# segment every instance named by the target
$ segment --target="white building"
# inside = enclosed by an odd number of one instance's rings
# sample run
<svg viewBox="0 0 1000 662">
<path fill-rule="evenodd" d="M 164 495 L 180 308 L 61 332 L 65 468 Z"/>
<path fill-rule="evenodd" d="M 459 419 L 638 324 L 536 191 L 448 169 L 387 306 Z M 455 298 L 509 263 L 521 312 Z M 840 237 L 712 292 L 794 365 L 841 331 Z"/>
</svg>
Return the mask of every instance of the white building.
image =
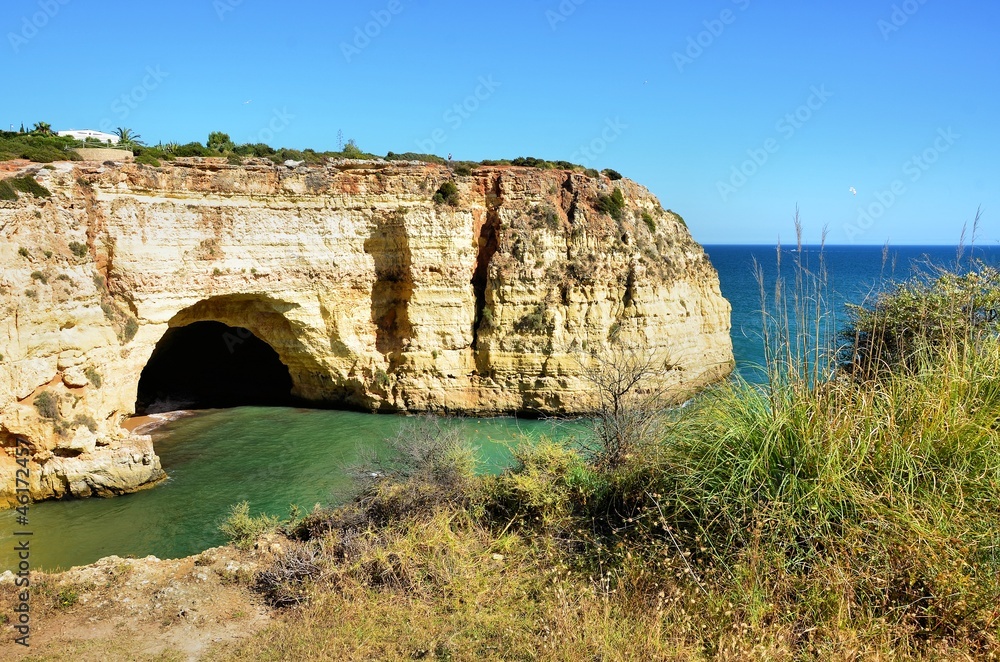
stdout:
<svg viewBox="0 0 1000 662">
<path fill-rule="evenodd" d="M 117 144 L 120 141 L 116 135 L 94 130 L 68 130 L 56 132 L 58 136 L 68 136 L 80 140 L 95 139 L 103 143 Z"/>
</svg>

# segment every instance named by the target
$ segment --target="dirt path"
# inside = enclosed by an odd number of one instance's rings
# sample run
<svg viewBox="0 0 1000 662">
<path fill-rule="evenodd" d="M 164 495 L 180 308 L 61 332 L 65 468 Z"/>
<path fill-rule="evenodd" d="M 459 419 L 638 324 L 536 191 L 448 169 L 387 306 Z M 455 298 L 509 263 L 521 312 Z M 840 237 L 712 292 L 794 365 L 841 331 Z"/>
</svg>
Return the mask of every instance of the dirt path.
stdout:
<svg viewBox="0 0 1000 662">
<path fill-rule="evenodd" d="M 229 547 L 219 547 L 185 559 L 162 561 L 153 557 L 132 560 L 113 556 L 89 565 L 53 575 L 32 572 L 30 600 L 31 630 L 29 649 L 15 643 L 16 606 L 19 591 L 10 572 L 0 575 L 0 621 L 4 621 L 0 643 L 0 660 L 44 659 L 49 660 L 198 660 L 214 643 L 238 640 L 254 634 L 271 621 L 272 614 L 247 587 L 247 580 L 262 557 L 256 552 L 244 553 Z"/>
</svg>

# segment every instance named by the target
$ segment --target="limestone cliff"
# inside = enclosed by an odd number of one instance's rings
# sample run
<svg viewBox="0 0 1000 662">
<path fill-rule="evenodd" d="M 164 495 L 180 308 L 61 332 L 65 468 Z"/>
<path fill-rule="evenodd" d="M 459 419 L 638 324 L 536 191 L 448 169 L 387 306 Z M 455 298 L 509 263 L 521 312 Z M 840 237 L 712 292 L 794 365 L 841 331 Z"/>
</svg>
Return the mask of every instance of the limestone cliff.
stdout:
<svg viewBox="0 0 1000 662">
<path fill-rule="evenodd" d="M 729 304 L 720 294 L 717 274 L 678 216 L 666 211 L 646 189 L 632 182 L 563 171 L 483 166 L 469 176 L 454 176 L 448 168 L 420 163 L 346 161 L 291 169 L 256 160 L 238 167 L 213 159 L 179 160 L 157 168 L 136 164 L 63 163 L 24 170 L 53 194 L 48 199 L 25 194 L 0 204 L 0 462 L 0 504 L 11 504 L 15 493 L 15 448 L 18 438 L 31 456 L 31 498 L 119 494 L 159 480 L 163 474 L 148 437 L 128 435 L 119 424 L 135 411 L 140 376 L 166 332 L 202 321 L 221 322 L 266 342 L 287 369 L 293 396 L 304 401 L 381 411 L 428 411 L 479 414 L 560 414 L 586 411 L 593 390 L 582 374 L 591 354 L 617 338 L 662 356 L 671 367 L 661 378 L 678 400 L 730 372 Z M 434 201 L 434 194 L 450 179 L 458 186 L 455 205 Z"/>
</svg>

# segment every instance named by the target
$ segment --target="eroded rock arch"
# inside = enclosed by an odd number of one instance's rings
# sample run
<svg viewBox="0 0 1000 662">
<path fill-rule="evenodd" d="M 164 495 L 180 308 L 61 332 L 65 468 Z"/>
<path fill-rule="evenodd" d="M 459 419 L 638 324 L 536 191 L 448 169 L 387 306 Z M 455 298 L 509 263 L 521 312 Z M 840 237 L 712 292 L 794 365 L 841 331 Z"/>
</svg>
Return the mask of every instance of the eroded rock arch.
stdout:
<svg viewBox="0 0 1000 662">
<path fill-rule="evenodd" d="M 289 405 L 318 399 L 329 379 L 328 374 L 310 354 L 301 341 L 302 332 L 285 315 L 297 305 L 261 295 L 224 295 L 203 300 L 177 313 L 168 323 L 168 328 L 156 345 L 141 374 L 137 390 L 136 413 L 145 413 L 174 408 L 199 408 L 247 405 Z"/>
</svg>

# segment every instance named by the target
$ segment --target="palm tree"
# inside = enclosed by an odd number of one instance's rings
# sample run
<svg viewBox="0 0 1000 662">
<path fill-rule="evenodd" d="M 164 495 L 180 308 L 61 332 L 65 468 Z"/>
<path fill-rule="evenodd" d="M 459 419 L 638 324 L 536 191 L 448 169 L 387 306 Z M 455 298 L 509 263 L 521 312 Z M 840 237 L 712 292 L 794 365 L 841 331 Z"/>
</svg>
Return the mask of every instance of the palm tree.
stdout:
<svg viewBox="0 0 1000 662">
<path fill-rule="evenodd" d="M 52 133 L 51 125 L 46 122 L 36 122 L 34 126 L 32 133 L 34 133 L 45 136 L 51 135 Z"/>
<path fill-rule="evenodd" d="M 140 135 L 127 128 L 122 127 L 118 127 L 115 132 L 119 139 L 118 145 L 127 149 L 137 146 L 143 145 Z"/>
</svg>

